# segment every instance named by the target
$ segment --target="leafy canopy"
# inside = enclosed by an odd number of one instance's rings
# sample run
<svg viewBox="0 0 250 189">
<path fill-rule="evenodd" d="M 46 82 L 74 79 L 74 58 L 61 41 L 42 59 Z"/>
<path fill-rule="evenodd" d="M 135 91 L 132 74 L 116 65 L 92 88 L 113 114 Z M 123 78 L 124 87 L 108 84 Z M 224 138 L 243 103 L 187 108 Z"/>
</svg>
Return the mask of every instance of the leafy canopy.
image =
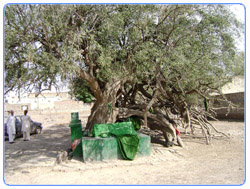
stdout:
<svg viewBox="0 0 250 189">
<path fill-rule="evenodd" d="M 5 92 L 22 88 L 26 90 L 36 90 L 38 93 L 45 89 L 50 89 L 52 85 L 56 86 L 59 81 L 78 80 L 80 70 L 87 71 L 99 84 L 103 90 L 106 83 L 115 78 L 129 80 L 133 83 L 154 83 L 158 68 L 164 77 L 166 86 L 171 86 L 185 92 L 187 98 L 193 99 L 187 93 L 202 86 L 206 86 L 202 92 L 220 87 L 232 77 L 244 73 L 244 60 L 240 56 L 235 46 L 235 40 L 242 34 L 243 28 L 242 24 L 238 22 L 227 5 L 118 5 L 39 5 L 8 5 L 5 9 L 4 25 L 5 55 Z M 74 87 L 81 87 L 79 83 Z M 89 86 L 81 85 L 87 89 Z"/>
</svg>

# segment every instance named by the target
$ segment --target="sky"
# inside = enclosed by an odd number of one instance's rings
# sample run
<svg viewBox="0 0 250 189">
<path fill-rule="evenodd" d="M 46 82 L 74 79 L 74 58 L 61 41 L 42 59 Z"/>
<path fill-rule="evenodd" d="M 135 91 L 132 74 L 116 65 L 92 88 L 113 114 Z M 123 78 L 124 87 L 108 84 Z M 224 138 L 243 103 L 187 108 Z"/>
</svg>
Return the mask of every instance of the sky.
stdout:
<svg viewBox="0 0 250 189">
<path fill-rule="evenodd" d="M 243 5 L 231 5 L 231 9 L 236 15 L 239 20 L 243 23 L 244 23 L 245 17 L 245 11 Z"/>
<path fill-rule="evenodd" d="M 230 8 L 232 12 L 236 15 L 237 19 L 243 23 L 245 23 L 245 10 L 243 5 L 231 5 L 231 8 Z M 244 35 L 241 41 L 239 41 L 239 44 L 238 42 L 237 47 L 240 49 L 238 50 L 244 51 L 245 46 L 245 42 Z"/>
</svg>

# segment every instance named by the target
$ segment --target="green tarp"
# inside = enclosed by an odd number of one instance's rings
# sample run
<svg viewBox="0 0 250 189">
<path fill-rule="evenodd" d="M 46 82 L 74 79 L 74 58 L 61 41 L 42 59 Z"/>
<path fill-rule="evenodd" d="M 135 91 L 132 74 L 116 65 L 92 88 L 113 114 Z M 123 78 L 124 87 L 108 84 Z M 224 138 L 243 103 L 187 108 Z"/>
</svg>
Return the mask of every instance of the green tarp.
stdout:
<svg viewBox="0 0 250 189">
<path fill-rule="evenodd" d="M 132 122 L 120 122 L 122 123 L 117 123 L 99 124 L 95 124 L 93 128 L 93 136 L 96 137 L 102 137 L 115 136 L 117 139 L 117 143 L 118 141 L 119 148 L 123 157 L 128 160 L 133 160 L 135 157 L 138 150 L 139 144 L 139 139 L 140 139 L 137 133 L 134 129 L 133 124 Z"/>
<path fill-rule="evenodd" d="M 139 145 L 139 141 L 140 139 L 138 135 L 126 135 L 122 136 L 117 136 L 117 140 L 119 147 L 120 150 L 123 157 L 128 160 L 133 160 L 135 157 L 137 153 Z"/>
</svg>

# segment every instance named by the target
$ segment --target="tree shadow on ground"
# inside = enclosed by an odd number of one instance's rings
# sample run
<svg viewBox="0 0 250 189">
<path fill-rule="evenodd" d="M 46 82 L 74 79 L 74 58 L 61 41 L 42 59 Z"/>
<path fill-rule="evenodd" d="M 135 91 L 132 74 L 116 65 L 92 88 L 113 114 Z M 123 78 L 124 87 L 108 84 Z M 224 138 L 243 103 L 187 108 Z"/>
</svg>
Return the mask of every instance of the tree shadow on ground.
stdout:
<svg viewBox="0 0 250 189">
<path fill-rule="evenodd" d="M 206 145 L 206 140 L 205 136 L 201 134 L 202 133 L 196 134 L 194 135 L 189 133 L 189 134 L 184 133 L 186 132 L 181 132 L 181 137 L 184 143 L 193 143 L 202 144 Z M 218 136 L 213 136 L 212 135 L 211 140 L 210 142 L 217 141 L 227 141 L 228 139 L 228 138 L 222 135 Z"/>
<path fill-rule="evenodd" d="M 12 168 L 17 168 L 27 163 L 34 164 L 46 163 L 48 162 L 53 163 L 50 161 L 56 160 L 57 154 L 60 151 L 65 151 L 71 147 L 71 139 L 70 128 L 65 125 L 62 124 L 58 125 L 54 125 L 47 128 L 43 130 L 41 134 L 31 135 L 31 141 L 23 141 L 23 138 L 17 138 L 14 144 L 9 144 L 6 140 L 4 143 L 5 151 L 4 149 L 5 162 L 5 168 L 11 167 Z"/>
<path fill-rule="evenodd" d="M 165 147 L 167 147 L 166 142 L 165 140 L 158 136 L 151 136 L 151 143 L 159 144 Z"/>
</svg>

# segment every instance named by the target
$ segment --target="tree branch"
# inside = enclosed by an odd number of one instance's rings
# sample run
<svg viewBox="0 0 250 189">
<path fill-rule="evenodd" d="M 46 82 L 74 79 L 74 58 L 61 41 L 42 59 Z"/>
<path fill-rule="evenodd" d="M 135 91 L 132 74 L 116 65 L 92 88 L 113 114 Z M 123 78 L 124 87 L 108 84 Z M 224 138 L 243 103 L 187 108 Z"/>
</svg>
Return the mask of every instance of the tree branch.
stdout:
<svg viewBox="0 0 250 189">
<path fill-rule="evenodd" d="M 81 69 L 80 70 L 80 77 L 88 82 L 90 86 L 90 88 L 94 95 L 97 100 L 102 100 L 103 96 L 102 98 L 102 92 L 100 87 L 97 81 L 93 76 Z"/>
</svg>

